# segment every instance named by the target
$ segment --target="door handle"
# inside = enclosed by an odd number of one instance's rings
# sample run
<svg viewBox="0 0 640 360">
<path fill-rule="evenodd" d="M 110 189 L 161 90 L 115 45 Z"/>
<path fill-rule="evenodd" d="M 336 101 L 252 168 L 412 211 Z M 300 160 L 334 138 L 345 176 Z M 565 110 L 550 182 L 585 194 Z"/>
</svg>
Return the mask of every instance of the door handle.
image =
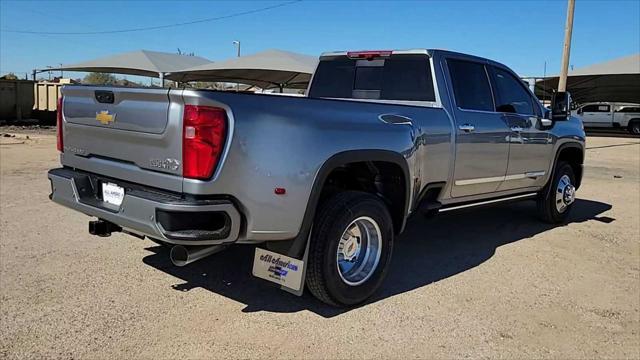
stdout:
<svg viewBox="0 0 640 360">
<path fill-rule="evenodd" d="M 511 129 L 511 131 L 518 133 L 519 133 L 525 130 L 524 129 L 524 128 L 519 126 L 512 126 Z"/>
<path fill-rule="evenodd" d="M 459 129 L 465 132 L 469 133 L 474 131 L 475 130 L 475 126 L 471 124 L 462 124 L 464 125 L 459 125 Z"/>
</svg>

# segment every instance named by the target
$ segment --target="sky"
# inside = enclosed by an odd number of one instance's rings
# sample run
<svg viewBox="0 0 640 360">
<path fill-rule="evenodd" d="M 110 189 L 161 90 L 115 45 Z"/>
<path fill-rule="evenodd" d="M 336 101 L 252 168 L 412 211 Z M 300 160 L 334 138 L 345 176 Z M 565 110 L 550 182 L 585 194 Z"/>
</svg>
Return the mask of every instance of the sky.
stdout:
<svg viewBox="0 0 640 360">
<path fill-rule="evenodd" d="M 546 61 L 548 74 L 557 74 L 560 68 L 567 1 L 527 1 L 523 0 L 479 1 L 243 1 L 46 1 L 41 2 L 0 0 L 0 75 L 11 71 L 23 77 L 33 69 L 78 62 L 122 52 L 143 49 L 176 53 L 180 50 L 217 61 L 236 56 L 235 40 L 240 40 L 243 55 L 274 48 L 317 56 L 324 51 L 379 49 L 438 48 L 459 51 L 489 58 L 506 64 L 522 76 L 542 76 Z M 576 4 L 570 64 L 577 68 L 640 52 L 640 0 L 618 1 L 599 1 L 577 0 Z M 282 4 L 276 8 L 189 25 L 126 33 L 56 35 L 51 32 L 95 32 L 174 24 L 253 11 Z M 10 31 L 35 31 L 47 34 L 24 34 Z"/>
</svg>

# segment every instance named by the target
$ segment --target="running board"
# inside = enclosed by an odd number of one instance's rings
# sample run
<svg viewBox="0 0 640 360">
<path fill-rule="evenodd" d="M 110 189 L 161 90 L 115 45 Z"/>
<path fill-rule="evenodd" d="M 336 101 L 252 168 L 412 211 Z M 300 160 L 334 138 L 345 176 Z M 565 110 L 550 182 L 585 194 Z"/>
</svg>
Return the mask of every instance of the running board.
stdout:
<svg viewBox="0 0 640 360">
<path fill-rule="evenodd" d="M 527 193 L 529 194 L 524 194 L 495 199 L 477 202 L 454 206 L 439 209 L 439 212 L 444 212 L 456 210 L 473 207 L 487 205 L 495 203 L 504 202 L 529 198 L 534 197 L 538 195 L 537 193 Z"/>
</svg>

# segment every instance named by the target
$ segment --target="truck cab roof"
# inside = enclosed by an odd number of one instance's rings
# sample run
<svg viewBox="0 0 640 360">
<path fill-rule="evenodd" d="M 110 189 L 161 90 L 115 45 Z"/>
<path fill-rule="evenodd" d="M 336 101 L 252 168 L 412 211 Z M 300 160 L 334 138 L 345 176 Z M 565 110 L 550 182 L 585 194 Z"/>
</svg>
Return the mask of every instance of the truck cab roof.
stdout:
<svg viewBox="0 0 640 360">
<path fill-rule="evenodd" d="M 447 56 L 459 58 L 466 58 L 470 60 L 490 63 L 496 65 L 507 67 L 506 65 L 493 60 L 474 55 L 448 50 L 444 49 L 428 48 L 414 48 L 410 49 L 402 49 L 380 50 L 366 50 L 344 51 L 337 51 L 323 52 L 320 56 L 320 60 L 342 56 L 349 56 L 349 54 L 370 53 L 368 54 L 385 53 L 389 55 L 418 55 L 423 54 L 431 57 L 438 56 Z"/>
</svg>

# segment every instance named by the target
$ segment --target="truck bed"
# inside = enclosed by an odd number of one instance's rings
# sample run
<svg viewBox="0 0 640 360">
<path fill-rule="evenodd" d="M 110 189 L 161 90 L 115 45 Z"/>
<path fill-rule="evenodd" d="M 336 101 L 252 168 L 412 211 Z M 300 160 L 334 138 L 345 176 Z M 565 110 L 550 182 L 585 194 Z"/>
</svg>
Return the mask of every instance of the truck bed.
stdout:
<svg viewBox="0 0 640 360">
<path fill-rule="evenodd" d="M 298 234 L 316 176 L 322 165 L 335 154 L 351 150 L 385 150 L 404 155 L 413 169 L 440 169 L 426 174 L 426 181 L 445 181 L 449 171 L 452 124 L 442 108 L 388 104 L 376 102 L 289 97 L 186 89 L 151 89 L 75 86 L 65 86 L 63 90 L 64 148 L 61 158 L 63 166 L 189 196 L 219 196 L 233 198 L 246 219 L 246 231 L 240 234 L 240 238 L 255 240 L 290 239 Z M 212 178 L 206 180 L 185 178 L 180 167 L 183 142 L 183 116 L 185 103 L 222 108 L 227 112 L 228 124 L 223 152 Z M 387 123 L 379 117 L 386 114 L 431 119 L 428 131 L 415 129 L 411 123 Z M 422 158 L 412 156 L 417 138 L 428 146 L 433 156 Z M 98 97 L 112 93 L 113 103 L 100 102 Z M 286 196 L 274 196 L 274 188 L 286 188 Z"/>
</svg>

